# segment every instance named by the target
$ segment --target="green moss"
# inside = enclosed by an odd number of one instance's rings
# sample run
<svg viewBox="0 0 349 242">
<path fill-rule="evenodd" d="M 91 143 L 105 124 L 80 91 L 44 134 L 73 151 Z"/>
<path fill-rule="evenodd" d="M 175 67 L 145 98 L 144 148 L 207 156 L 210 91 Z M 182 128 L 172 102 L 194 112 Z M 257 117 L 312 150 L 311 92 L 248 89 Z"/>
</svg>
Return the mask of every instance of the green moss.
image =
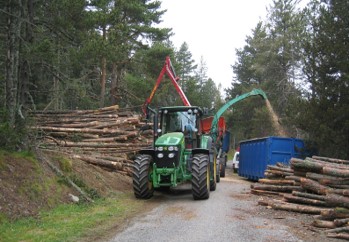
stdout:
<svg viewBox="0 0 349 242">
<path fill-rule="evenodd" d="M 57 159 L 59 163 L 60 169 L 64 172 L 71 172 L 72 170 L 72 161 L 69 159 L 62 157 L 61 157 L 57 158 Z"/>
</svg>

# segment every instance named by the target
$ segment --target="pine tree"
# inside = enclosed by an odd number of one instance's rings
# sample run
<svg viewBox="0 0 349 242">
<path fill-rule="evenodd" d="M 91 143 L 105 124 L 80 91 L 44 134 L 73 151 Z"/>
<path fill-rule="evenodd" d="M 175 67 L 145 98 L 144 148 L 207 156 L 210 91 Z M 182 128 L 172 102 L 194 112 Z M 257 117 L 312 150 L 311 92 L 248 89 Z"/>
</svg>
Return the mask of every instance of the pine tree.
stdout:
<svg viewBox="0 0 349 242">
<path fill-rule="evenodd" d="M 309 132 L 310 137 L 318 146 L 321 155 L 347 159 L 349 158 L 349 93 L 349 69 L 348 65 L 349 61 L 349 49 L 344 47 L 349 43 L 349 14 L 347 10 L 349 7 L 349 1 L 332 0 L 325 2 L 313 1 L 308 9 L 311 16 L 308 18 L 310 21 L 308 26 L 309 30 L 308 43 L 304 44 L 304 49 L 307 56 L 304 70 L 309 78 L 310 90 L 309 101 L 302 101 L 302 112 L 297 116 L 300 124 L 303 129 Z"/>
</svg>

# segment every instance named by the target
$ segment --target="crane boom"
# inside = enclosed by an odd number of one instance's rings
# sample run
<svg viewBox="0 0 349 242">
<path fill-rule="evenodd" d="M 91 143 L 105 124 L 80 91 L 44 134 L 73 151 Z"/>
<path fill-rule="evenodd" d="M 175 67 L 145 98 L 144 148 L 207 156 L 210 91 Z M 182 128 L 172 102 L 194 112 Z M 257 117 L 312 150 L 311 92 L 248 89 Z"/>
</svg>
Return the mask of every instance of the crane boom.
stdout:
<svg viewBox="0 0 349 242">
<path fill-rule="evenodd" d="M 173 67 L 169 56 L 167 56 L 163 67 L 159 75 L 152 91 L 149 97 L 148 97 L 143 105 L 142 109 L 144 114 L 146 115 L 147 113 L 147 108 L 148 106 L 151 102 L 157 89 L 159 86 L 165 74 L 169 77 L 176 90 L 183 102 L 184 106 L 191 106 L 191 105 L 179 84 L 178 83 L 179 77 L 176 76 L 175 72 Z"/>
</svg>

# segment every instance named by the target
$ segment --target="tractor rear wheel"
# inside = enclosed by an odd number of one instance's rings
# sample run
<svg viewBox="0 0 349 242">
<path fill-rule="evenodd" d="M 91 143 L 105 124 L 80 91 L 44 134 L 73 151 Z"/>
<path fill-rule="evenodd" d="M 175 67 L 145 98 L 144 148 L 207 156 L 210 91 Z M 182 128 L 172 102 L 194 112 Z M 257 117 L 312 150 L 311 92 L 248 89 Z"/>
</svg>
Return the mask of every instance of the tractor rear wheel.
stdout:
<svg viewBox="0 0 349 242">
<path fill-rule="evenodd" d="M 225 177 L 226 170 L 227 160 L 227 156 L 224 156 L 224 161 L 222 161 L 220 172 L 220 177 Z"/>
<path fill-rule="evenodd" d="M 220 168 L 221 164 L 217 164 L 217 168 L 216 169 L 217 171 L 216 178 L 216 182 L 219 183 L 220 181 L 220 173 L 218 173 L 219 170 L 220 172 Z"/>
<path fill-rule="evenodd" d="M 202 154 L 195 154 L 193 158 L 192 165 L 192 190 L 193 198 L 196 200 L 208 199 L 209 198 L 210 188 L 210 168 L 209 159 L 208 155 Z"/>
<path fill-rule="evenodd" d="M 136 198 L 144 199 L 148 199 L 152 197 L 153 195 L 154 190 L 152 182 L 149 175 L 151 171 L 152 167 L 151 168 L 152 157 L 148 155 L 138 155 L 134 161 L 133 170 L 133 185 L 134 193 Z"/>
<path fill-rule="evenodd" d="M 216 160 L 217 159 L 215 159 L 210 167 L 211 168 L 210 170 L 211 174 L 210 175 L 210 191 L 214 191 L 216 190 L 217 180 L 216 182 L 217 176 L 219 176 L 219 174 L 217 170 L 218 164 L 217 166 Z"/>
</svg>

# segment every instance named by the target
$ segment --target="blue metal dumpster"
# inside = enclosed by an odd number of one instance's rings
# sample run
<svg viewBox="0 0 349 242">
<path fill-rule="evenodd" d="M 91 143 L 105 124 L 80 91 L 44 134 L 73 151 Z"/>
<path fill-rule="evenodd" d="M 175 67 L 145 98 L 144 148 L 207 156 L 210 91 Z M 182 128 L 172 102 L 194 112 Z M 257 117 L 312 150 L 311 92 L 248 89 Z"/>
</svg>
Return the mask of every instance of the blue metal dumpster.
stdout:
<svg viewBox="0 0 349 242">
<path fill-rule="evenodd" d="M 240 142 L 240 155 L 239 168 L 238 175 L 247 178 L 251 180 L 257 180 L 264 177 L 264 173 L 268 165 L 274 165 L 278 162 L 288 164 L 291 157 L 302 158 L 302 152 L 304 149 L 304 143 L 301 139 L 280 137 L 275 137 L 271 136 L 271 137 L 260 138 L 256 139 L 248 140 Z"/>
</svg>

